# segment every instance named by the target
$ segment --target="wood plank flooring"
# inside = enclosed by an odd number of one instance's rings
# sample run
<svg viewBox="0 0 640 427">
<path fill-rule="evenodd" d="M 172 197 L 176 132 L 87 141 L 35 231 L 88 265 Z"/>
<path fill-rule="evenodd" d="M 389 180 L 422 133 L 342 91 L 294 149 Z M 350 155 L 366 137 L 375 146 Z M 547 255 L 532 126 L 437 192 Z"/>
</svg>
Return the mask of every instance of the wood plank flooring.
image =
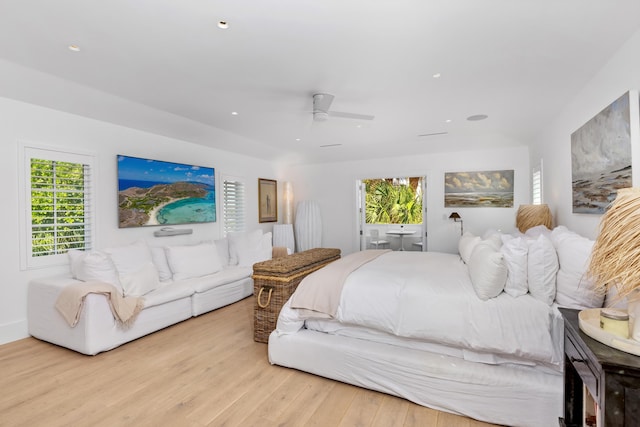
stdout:
<svg viewBox="0 0 640 427">
<path fill-rule="evenodd" d="M 253 342 L 253 299 L 248 298 L 240 302 L 178 324 L 96 356 L 87 356 L 31 338 L 0 346 L 0 426 L 265 426 L 361 426 L 480 427 L 488 424 L 419 406 L 405 400 L 289 369 L 270 365 L 267 359 L 267 345 Z"/>
</svg>

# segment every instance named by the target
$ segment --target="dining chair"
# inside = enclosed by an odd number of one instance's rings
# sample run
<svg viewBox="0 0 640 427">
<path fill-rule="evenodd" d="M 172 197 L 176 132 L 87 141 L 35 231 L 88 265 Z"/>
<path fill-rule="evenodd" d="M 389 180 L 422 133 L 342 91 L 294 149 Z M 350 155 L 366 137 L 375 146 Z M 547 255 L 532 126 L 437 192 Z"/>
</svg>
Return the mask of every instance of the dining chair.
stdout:
<svg viewBox="0 0 640 427">
<path fill-rule="evenodd" d="M 371 229 L 373 230 L 370 230 L 370 241 L 371 245 L 376 247 L 374 248 L 378 249 L 381 245 L 384 249 L 385 245 L 390 245 L 390 242 L 379 237 L 379 230 L 375 229 Z"/>
</svg>

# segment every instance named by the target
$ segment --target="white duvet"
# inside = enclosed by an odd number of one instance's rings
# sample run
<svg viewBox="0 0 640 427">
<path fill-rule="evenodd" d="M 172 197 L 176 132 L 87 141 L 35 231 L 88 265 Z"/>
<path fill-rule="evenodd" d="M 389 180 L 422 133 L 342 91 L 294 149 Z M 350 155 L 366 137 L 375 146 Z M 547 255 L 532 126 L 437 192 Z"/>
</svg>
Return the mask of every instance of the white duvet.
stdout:
<svg viewBox="0 0 640 427">
<path fill-rule="evenodd" d="M 433 252 L 389 252 L 362 266 L 350 274 L 343 288 L 335 320 L 345 324 L 368 328 L 409 339 L 466 349 L 479 353 L 506 355 L 542 364 L 560 365 L 562 352 L 561 344 L 562 322 L 558 310 L 543 303 L 528 295 L 515 298 L 504 293 L 486 301 L 480 300 L 474 292 L 467 268 L 458 255 Z M 304 326 L 305 320 L 313 319 L 314 315 L 307 310 L 295 310 L 287 303 L 283 308 L 278 319 L 277 334 L 295 333 Z"/>
</svg>

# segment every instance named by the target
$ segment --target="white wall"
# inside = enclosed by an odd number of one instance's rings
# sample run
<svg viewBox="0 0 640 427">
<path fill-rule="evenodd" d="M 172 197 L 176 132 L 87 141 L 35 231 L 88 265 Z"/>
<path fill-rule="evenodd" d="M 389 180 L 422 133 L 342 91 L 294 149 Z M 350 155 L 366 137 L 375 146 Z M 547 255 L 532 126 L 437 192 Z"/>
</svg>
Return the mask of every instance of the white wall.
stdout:
<svg viewBox="0 0 640 427">
<path fill-rule="evenodd" d="M 155 244 L 177 243 L 217 238 L 221 233 L 220 208 L 217 223 L 188 225 L 195 231 L 191 236 L 153 238 L 154 227 L 119 229 L 117 217 L 117 171 L 116 154 L 122 154 L 160 160 L 214 167 L 219 185 L 219 175 L 225 173 L 246 178 L 248 229 L 260 227 L 268 231 L 272 224 L 258 224 L 257 189 L 257 177 L 277 179 L 278 173 L 274 166 L 262 160 L 206 147 L 49 109 L 0 97 L 0 115 L 2 122 L 0 129 L 0 157 L 3 166 L 0 170 L 4 207 L 0 212 L 0 218 L 6 226 L 3 243 L 0 247 L 0 258 L 2 262 L 2 279 L 0 283 L 0 344 L 27 336 L 26 307 L 27 283 L 32 278 L 67 272 L 68 266 L 64 266 L 26 271 L 20 271 L 19 255 L 20 244 L 18 196 L 20 190 L 18 180 L 20 169 L 18 165 L 18 151 L 20 142 L 33 143 L 82 151 L 95 155 L 97 168 L 96 208 L 97 214 L 97 248 L 129 243 L 141 238 L 150 240 Z"/>
<path fill-rule="evenodd" d="M 544 201 L 549 204 L 558 225 L 563 225 L 585 236 L 594 239 L 597 235 L 600 215 L 572 214 L 571 151 L 571 134 L 607 106 L 627 91 L 640 89 L 640 30 L 613 55 L 610 60 L 558 115 L 556 121 L 545 127 L 531 148 L 531 165 L 536 164 L 541 157 L 543 161 L 543 187 Z M 640 186 L 639 177 L 640 163 L 637 159 L 640 154 L 637 135 L 632 134 L 633 176 L 634 186 Z M 638 120 L 638 110 L 632 110 L 632 122 Z"/>
<path fill-rule="evenodd" d="M 530 202 L 529 152 L 527 147 L 521 146 L 513 148 L 507 148 L 477 151 L 415 155 L 373 160 L 299 166 L 292 169 L 290 178 L 294 183 L 294 195 L 296 202 L 302 200 L 314 200 L 319 203 L 323 222 L 323 246 L 338 248 L 345 254 L 359 250 L 358 227 L 356 204 L 356 179 L 402 176 L 427 176 L 427 204 L 428 250 L 456 253 L 460 230 L 459 225 L 448 219 L 450 213 L 457 210 L 464 222 L 464 230 L 478 235 L 489 229 L 500 229 L 505 232 L 515 231 L 515 214 L 519 205 Z M 444 172 L 499 170 L 514 169 L 514 208 L 444 208 Z"/>
</svg>

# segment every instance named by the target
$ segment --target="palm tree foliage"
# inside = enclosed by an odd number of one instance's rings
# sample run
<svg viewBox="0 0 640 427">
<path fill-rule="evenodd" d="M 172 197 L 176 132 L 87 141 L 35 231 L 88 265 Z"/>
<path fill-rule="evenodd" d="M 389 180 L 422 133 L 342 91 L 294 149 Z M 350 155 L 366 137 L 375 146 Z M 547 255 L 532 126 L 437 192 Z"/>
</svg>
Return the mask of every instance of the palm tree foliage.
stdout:
<svg viewBox="0 0 640 427">
<path fill-rule="evenodd" d="M 422 216 L 422 207 L 421 178 L 410 178 L 408 179 L 370 179 L 364 180 L 366 194 L 365 198 L 366 208 L 366 224 L 421 224 L 423 219 Z"/>
</svg>

